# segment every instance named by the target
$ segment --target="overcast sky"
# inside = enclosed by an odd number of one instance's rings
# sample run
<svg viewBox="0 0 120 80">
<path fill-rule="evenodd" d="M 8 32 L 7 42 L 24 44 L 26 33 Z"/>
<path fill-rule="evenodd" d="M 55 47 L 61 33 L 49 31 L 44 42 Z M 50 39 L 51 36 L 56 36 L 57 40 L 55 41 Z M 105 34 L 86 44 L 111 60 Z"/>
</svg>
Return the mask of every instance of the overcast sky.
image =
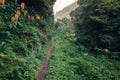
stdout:
<svg viewBox="0 0 120 80">
<path fill-rule="evenodd" d="M 54 14 L 62 9 L 67 6 L 71 4 L 77 0 L 56 0 L 56 2 L 54 6 Z"/>
</svg>

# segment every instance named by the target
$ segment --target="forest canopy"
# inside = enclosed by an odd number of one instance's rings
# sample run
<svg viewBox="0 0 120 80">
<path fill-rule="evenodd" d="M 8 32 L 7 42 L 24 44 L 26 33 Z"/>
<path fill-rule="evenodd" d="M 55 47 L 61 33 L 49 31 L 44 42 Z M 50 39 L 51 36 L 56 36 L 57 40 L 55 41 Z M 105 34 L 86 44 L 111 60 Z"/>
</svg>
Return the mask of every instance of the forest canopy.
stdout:
<svg viewBox="0 0 120 80">
<path fill-rule="evenodd" d="M 83 44 L 90 49 L 100 48 L 103 49 L 108 49 L 112 51 L 120 51 L 119 46 L 120 48 L 120 21 L 120 4 L 120 0 L 78 0 L 78 3 L 79 7 L 74 11 L 71 14 L 72 19 L 74 24 L 76 28 L 76 32 L 77 36 L 79 42 Z"/>
<path fill-rule="evenodd" d="M 27 10 L 31 11 L 33 8 L 35 10 L 46 19 L 47 19 L 52 22 L 51 23 L 53 22 L 49 19 L 54 19 L 53 18 L 54 16 L 53 15 L 53 6 L 56 0 L 8 0 L 9 3 L 9 1 L 12 2 L 10 1 L 19 3 L 24 2 L 27 6 L 27 7 L 31 8 Z"/>
</svg>

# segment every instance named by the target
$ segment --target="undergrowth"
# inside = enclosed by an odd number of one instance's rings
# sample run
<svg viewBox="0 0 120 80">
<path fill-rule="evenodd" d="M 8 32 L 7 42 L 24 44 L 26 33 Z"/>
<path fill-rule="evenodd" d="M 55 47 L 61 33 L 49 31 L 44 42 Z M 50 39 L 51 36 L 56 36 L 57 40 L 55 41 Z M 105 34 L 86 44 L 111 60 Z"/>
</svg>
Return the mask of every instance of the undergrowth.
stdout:
<svg viewBox="0 0 120 80">
<path fill-rule="evenodd" d="M 11 2 L 6 2 L 6 4 L 4 5 L 0 5 L 0 80 L 35 80 L 42 65 L 45 59 L 45 54 L 47 50 L 50 45 L 50 40 L 54 35 L 55 43 L 54 48 L 52 54 L 49 64 L 48 72 L 47 73 L 46 80 L 120 80 L 120 64 L 119 57 L 114 56 L 114 59 L 111 55 L 106 49 L 107 53 L 103 53 L 106 52 L 98 49 L 97 50 L 96 54 L 92 54 L 89 52 L 87 50 L 84 46 L 79 44 L 80 45 L 75 44 L 76 40 L 75 32 L 71 30 L 69 30 L 69 27 L 63 26 L 60 27 L 56 30 L 48 25 L 50 23 L 47 23 L 44 19 L 44 18 L 39 20 L 35 19 L 34 15 L 38 13 L 33 10 L 29 11 L 28 10 L 26 6 L 26 9 L 21 9 L 19 4 Z M 19 15 L 19 19 L 15 14 L 16 14 L 18 10 L 22 13 Z M 26 17 L 25 13 L 27 12 L 29 13 Z M 12 19 L 17 18 L 16 21 Z"/>
<path fill-rule="evenodd" d="M 55 36 L 55 44 L 54 49 L 52 54 L 51 59 L 49 63 L 48 74 L 47 72 L 46 80 L 119 80 L 120 78 L 120 67 L 119 69 L 120 64 L 119 60 L 112 59 L 108 58 L 108 56 L 102 54 L 102 55 L 94 55 L 89 52 L 85 49 L 82 48 L 84 48 L 83 45 L 79 46 L 74 43 L 74 39 L 72 42 L 70 38 L 66 38 L 65 32 L 58 32 L 57 30 L 57 34 Z M 81 50 L 79 50 L 79 47 L 81 47 Z"/>
<path fill-rule="evenodd" d="M 31 10 L 31 14 L 29 9 L 29 12 L 27 8 L 27 5 L 25 9 L 20 8 L 20 4 L 14 3 L 15 2 L 11 2 L 7 1 L 5 5 L 0 5 L 0 80 L 35 80 L 41 67 L 40 65 L 43 63 L 45 57 L 45 53 L 49 45 L 48 45 L 50 37 L 48 40 L 46 34 L 48 34 L 49 33 L 44 33 L 45 31 L 45 26 L 48 27 L 47 22 L 43 19 L 37 18 L 34 16 L 39 14 L 36 12 Z M 27 14 L 24 13 L 26 13 L 27 11 Z M 42 25 L 42 29 L 41 27 Z"/>
</svg>

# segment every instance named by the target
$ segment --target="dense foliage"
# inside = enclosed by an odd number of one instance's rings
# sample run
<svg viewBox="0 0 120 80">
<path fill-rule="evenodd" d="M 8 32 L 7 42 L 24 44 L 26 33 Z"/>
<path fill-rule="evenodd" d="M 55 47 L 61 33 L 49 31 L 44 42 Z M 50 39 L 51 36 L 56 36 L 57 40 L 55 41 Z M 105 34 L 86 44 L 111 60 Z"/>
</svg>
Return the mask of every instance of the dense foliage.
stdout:
<svg viewBox="0 0 120 80">
<path fill-rule="evenodd" d="M 27 6 L 27 4 L 23 2 L 19 2 L 19 3 L 13 1 L 18 1 L 16 0 L 0 0 L 5 2 L 0 3 L 0 80 L 35 80 L 37 75 L 40 68 L 40 64 L 41 64 L 44 58 L 44 54 L 48 44 L 45 43 L 49 41 L 49 39 L 48 39 L 50 34 L 49 31 L 50 23 L 45 19 L 44 15 L 43 15 L 35 9 L 30 7 L 31 6 Z M 51 22 L 53 23 L 52 20 L 51 18 Z M 44 5 L 43 8 L 45 7 Z M 49 33 L 49 35 L 47 34 Z"/>
<path fill-rule="evenodd" d="M 54 38 L 55 42 L 48 68 L 48 71 L 46 76 L 46 80 L 120 80 L 120 59 L 116 53 L 112 55 L 108 53 L 115 53 L 110 51 L 119 51 L 120 44 L 119 43 L 120 33 L 119 22 L 120 16 L 118 15 L 120 7 L 118 0 L 106 0 L 108 1 L 102 0 L 79 0 L 78 3 L 83 5 L 78 7 L 76 11 L 72 13 L 72 18 L 76 27 L 76 34 L 73 27 L 69 27 L 72 25 L 71 21 L 66 18 L 59 20 L 56 23 L 55 29 L 52 25 L 53 25 L 53 20 L 53 16 L 52 7 L 55 1 L 56 0 L 0 0 L 0 80 L 35 80 L 44 62 L 46 54 L 45 53 L 49 50 L 50 42 L 51 44 L 50 38 Z M 94 48 L 97 47 L 97 50 L 102 54 L 98 54 L 99 52 L 87 52 L 90 51 L 86 48 Z M 100 48 L 104 48 L 103 52 Z M 78 41 L 81 43 L 76 43 Z M 99 40 L 97 43 L 97 39 Z"/>
<path fill-rule="evenodd" d="M 78 0 L 78 3 L 79 7 L 74 11 L 71 14 L 73 22 L 76 28 L 77 38 L 78 36 L 78 41 L 86 46 L 87 48 L 92 49 L 98 48 L 103 49 L 107 49 L 111 51 L 116 51 L 114 52 L 120 51 L 119 46 L 120 48 L 120 21 L 120 4 L 120 0 Z"/>
<path fill-rule="evenodd" d="M 43 16 L 49 23 L 49 24 L 53 26 L 54 23 L 53 22 L 54 19 L 53 18 L 54 14 L 53 16 L 53 6 L 56 0 L 18 0 L 19 3 L 23 2 L 27 3 L 25 4 L 31 8 L 28 10 L 32 11 L 30 10 L 33 9 L 35 10 Z"/>
<path fill-rule="evenodd" d="M 119 65 L 120 67 L 120 61 L 112 59 L 111 59 L 103 53 L 103 55 L 97 55 L 89 54 L 82 45 L 77 45 L 74 43 L 75 41 L 73 37 L 76 36 L 71 32 L 66 32 L 66 27 L 59 26 L 59 28 L 56 32 L 56 35 L 54 37 L 55 41 L 54 50 L 53 50 L 51 58 L 49 64 L 48 72 L 46 78 L 46 80 L 119 80 L 120 78 L 120 71 Z M 79 47 L 79 51 L 78 49 Z"/>
</svg>

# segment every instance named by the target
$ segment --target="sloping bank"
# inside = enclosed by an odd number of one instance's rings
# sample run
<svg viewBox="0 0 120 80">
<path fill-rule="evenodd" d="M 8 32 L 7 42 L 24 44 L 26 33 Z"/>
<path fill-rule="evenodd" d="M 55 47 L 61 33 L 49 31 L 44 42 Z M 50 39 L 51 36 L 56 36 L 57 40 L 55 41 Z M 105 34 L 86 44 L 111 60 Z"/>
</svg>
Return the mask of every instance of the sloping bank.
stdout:
<svg viewBox="0 0 120 80">
<path fill-rule="evenodd" d="M 55 39 L 55 43 L 53 52 L 50 60 L 47 74 L 46 79 L 47 80 L 119 80 L 120 78 L 120 71 L 119 65 L 120 67 L 120 62 L 118 61 L 109 59 L 103 55 L 94 56 L 89 53 L 85 53 L 84 51 L 78 51 L 77 48 L 78 46 L 74 44 L 74 43 L 70 41 L 66 38 L 65 34 L 56 32 L 58 33 L 56 34 Z"/>
</svg>

